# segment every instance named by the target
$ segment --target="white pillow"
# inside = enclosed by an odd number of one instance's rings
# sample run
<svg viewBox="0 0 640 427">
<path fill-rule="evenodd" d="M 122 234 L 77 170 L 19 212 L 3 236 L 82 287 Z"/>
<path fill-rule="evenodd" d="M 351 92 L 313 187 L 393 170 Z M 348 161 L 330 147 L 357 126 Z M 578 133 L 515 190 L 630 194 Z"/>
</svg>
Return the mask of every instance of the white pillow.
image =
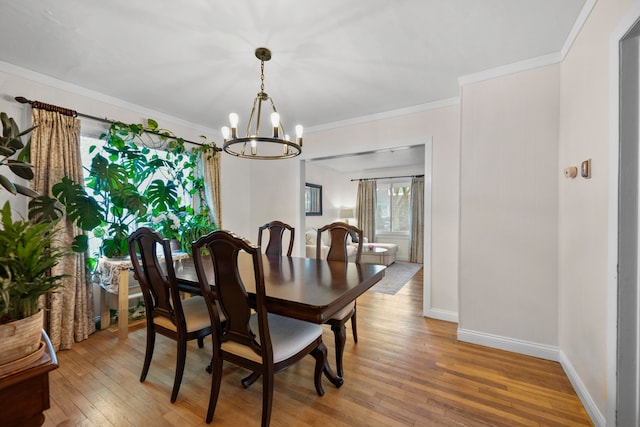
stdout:
<svg viewBox="0 0 640 427">
<path fill-rule="evenodd" d="M 305 232 L 305 244 L 308 245 L 315 245 L 316 243 L 317 234 L 317 230 L 315 229 L 310 229 Z"/>
</svg>

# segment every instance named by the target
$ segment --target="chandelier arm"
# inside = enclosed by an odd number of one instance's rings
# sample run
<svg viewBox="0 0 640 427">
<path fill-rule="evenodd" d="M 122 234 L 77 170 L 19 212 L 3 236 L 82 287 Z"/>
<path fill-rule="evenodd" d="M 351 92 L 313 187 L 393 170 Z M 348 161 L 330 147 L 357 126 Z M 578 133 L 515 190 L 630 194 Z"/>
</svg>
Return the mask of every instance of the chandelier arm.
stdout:
<svg viewBox="0 0 640 427">
<path fill-rule="evenodd" d="M 259 136 L 259 130 L 261 113 L 262 101 L 262 97 L 258 97 L 260 98 L 257 98 L 258 102 L 258 109 L 256 119 L 256 127 L 255 136 Z"/>
<path fill-rule="evenodd" d="M 256 103 L 260 100 L 257 96 L 254 100 L 252 108 L 249 119 L 247 125 L 245 136 L 248 137 L 251 135 L 251 125 L 253 121 L 255 115 L 256 107 Z"/>
</svg>

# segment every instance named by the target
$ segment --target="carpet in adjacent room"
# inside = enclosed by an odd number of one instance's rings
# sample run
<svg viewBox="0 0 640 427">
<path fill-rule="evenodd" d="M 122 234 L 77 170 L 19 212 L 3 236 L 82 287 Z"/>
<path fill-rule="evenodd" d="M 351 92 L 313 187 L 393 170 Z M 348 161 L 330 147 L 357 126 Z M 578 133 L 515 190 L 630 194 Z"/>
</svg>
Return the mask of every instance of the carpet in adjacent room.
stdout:
<svg viewBox="0 0 640 427">
<path fill-rule="evenodd" d="M 422 264 L 396 261 L 385 269 L 385 275 L 382 280 L 374 285 L 370 290 L 376 292 L 382 293 L 390 295 L 395 295 L 416 273 L 424 265 Z"/>
</svg>

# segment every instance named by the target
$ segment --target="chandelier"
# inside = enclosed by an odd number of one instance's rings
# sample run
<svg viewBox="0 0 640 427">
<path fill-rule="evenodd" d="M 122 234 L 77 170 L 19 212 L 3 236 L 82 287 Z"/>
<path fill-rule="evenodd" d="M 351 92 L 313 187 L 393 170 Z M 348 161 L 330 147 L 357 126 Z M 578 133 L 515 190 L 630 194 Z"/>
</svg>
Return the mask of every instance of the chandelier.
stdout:
<svg viewBox="0 0 640 427">
<path fill-rule="evenodd" d="M 264 62 L 271 60 L 271 51 L 263 47 L 255 49 L 255 56 L 261 61 L 261 80 L 260 91 L 255 98 L 244 137 L 238 137 L 238 130 L 239 116 L 235 113 L 229 114 L 230 128 L 225 126 L 221 129 L 224 140 L 223 150 L 232 155 L 244 158 L 268 160 L 292 158 L 301 153 L 303 128 L 301 124 L 295 127 L 296 135 L 295 143 L 286 132 L 272 98 L 264 90 Z M 260 134 L 261 115 L 263 111 L 262 102 L 270 101 L 272 112 L 270 116 L 271 125 L 268 136 Z"/>
</svg>

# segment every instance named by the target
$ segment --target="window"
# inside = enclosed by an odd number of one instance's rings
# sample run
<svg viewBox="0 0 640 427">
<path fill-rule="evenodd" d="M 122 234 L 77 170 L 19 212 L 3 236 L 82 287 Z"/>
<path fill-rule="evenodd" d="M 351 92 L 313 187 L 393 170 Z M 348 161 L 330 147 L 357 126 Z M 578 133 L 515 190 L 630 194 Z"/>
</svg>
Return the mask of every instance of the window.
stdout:
<svg viewBox="0 0 640 427">
<path fill-rule="evenodd" d="M 376 227 L 376 233 L 400 233 L 405 234 L 409 232 L 410 200 L 411 181 L 385 182 L 378 181 L 377 186 Z"/>
<path fill-rule="evenodd" d="M 81 136 L 80 151 L 85 182 L 88 177 L 91 169 L 91 164 L 95 151 L 91 153 L 91 147 L 95 145 L 96 151 L 100 151 L 105 144 L 105 140 L 87 136 Z M 165 168 L 159 167 L 154 172 L 145 179 L 144 183 L 149 183 L 154 180 L 159 179 L 165 182 L 175 179 L 170 172 Z M 89 233 L 89 254 L 93 257 L 98 257 L 100 253 L 100 248 L 102 241 L 102 237 L 96 237 L 93 233 Z M 176 186 L 178 198 L 184 205 L 191 205 L 192 196 L 186 190 L 183 186 Z M 148 148 L 150 157 L 156 155 L 162 159 L 166 158 L 167 154 L 166 150 L 152 148 Z M 129 232 L 135 231 L 132 227 L 134 227 L 142 224 L 131 224 Z M 91 196 L 93 191 L 88 191 Z"/>
</svg>

